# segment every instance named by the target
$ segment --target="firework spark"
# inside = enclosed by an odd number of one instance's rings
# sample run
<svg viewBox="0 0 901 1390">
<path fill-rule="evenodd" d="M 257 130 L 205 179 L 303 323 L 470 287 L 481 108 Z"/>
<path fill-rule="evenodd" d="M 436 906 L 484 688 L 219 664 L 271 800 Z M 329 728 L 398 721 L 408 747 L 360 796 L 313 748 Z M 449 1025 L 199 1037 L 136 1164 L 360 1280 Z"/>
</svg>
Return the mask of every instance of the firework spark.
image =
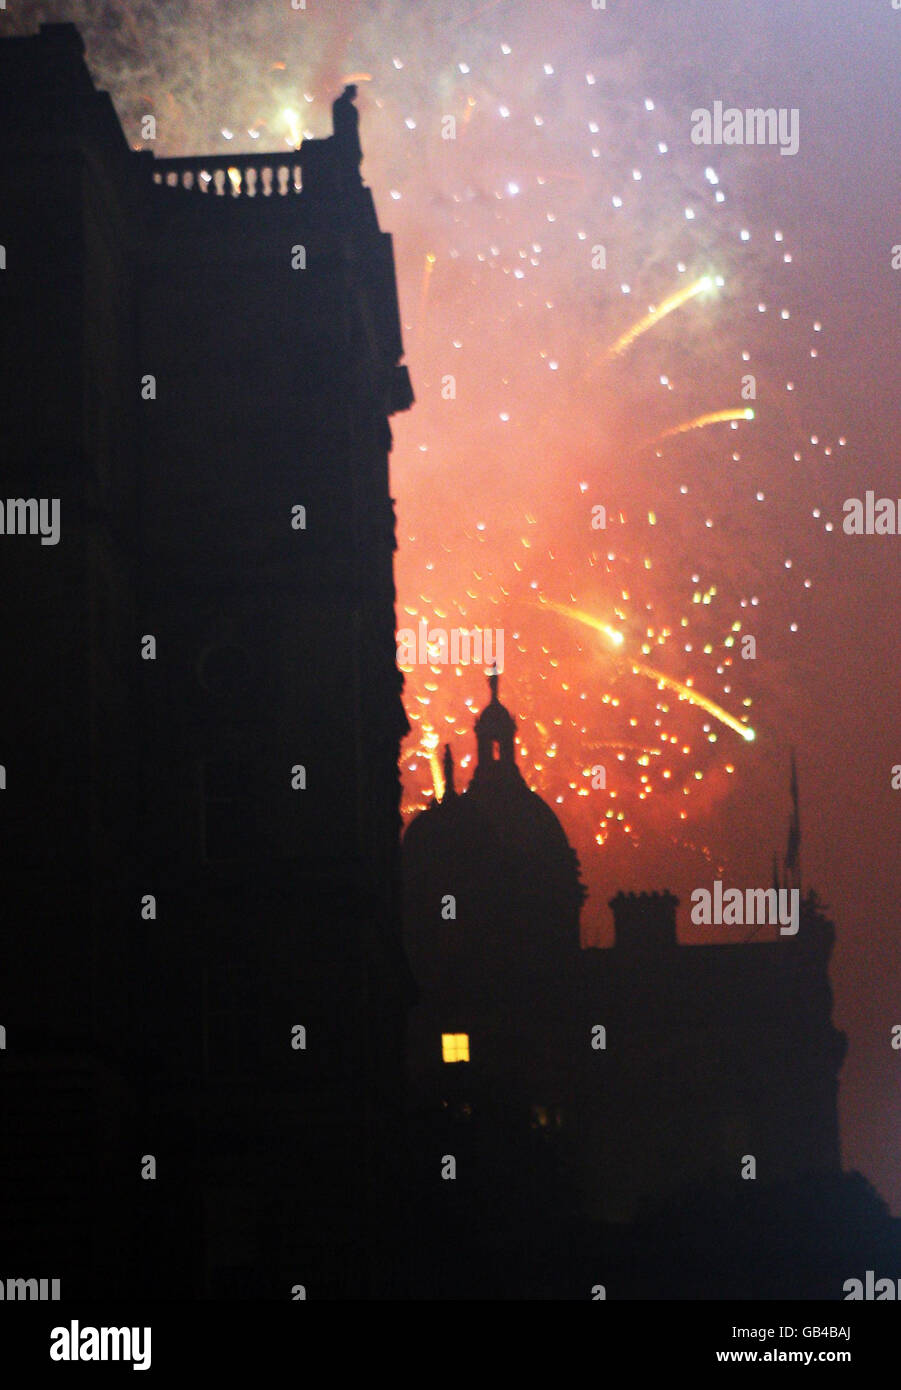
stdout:
<svg viewBox="0 0 901 1390">
<path fill-rule="evenodd" d="M 706 413 L 667 429 L 657 436 L 658 440 L 674 437 L 694 430 L 703 429 L 715 424 L 721 423 L 743 421 L 751 421 L 755 419 L 755 412 L 749 408 L 728 408 L 717 411 Z"/>
<path fill-rule="evenodd" d="M 714 287 L 714 277 L 705 275 L 683 289 L 672 294 L 659 305 L 653 308 L 617 339 L 608 351 L 607 356 L 612 357 L 621 355 L 641 336 L 664 320 L 667 316 L 698 296 L 712 291 Z"/>
</svg>

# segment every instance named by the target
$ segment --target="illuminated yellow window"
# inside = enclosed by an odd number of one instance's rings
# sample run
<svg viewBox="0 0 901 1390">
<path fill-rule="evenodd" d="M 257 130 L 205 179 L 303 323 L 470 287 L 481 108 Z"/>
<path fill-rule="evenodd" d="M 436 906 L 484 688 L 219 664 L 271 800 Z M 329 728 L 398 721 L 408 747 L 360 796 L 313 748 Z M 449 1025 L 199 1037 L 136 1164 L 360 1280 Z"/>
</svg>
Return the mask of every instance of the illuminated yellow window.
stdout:
<svg viewBox="0 0 901 1390">
<path fill-rule="evenodd" d="M 469 1052 L 469 1035 L 464 1033 L 456 1034 L 444 1033 L 442 1037 L 442 1055 L 444 1063 L 465 1062 L 470 1061 Z"/>
</svg>

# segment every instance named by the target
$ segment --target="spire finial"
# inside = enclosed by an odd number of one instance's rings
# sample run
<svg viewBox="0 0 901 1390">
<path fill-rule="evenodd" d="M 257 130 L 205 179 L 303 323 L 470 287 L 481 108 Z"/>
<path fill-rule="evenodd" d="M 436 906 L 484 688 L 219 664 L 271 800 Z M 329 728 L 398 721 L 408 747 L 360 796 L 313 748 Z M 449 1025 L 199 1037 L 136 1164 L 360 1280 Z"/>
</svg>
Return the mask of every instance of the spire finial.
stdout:
<svg viewBox="0 0 901 1390">
<path fill-rule="evenodd" d="M 493 703 L 499 700 L 498 690 L 499 680 L 499 674 L 496 662 L 488 673 L 488 681 L 491 691 L 491 698 Z"/>
</svg>

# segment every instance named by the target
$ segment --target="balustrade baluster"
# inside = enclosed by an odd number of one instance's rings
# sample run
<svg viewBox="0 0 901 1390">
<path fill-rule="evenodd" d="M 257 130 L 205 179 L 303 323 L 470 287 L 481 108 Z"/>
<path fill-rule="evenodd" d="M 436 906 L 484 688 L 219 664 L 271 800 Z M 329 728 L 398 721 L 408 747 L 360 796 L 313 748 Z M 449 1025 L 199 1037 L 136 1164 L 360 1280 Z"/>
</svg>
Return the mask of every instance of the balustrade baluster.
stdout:
<svg viewBox="0 0 901 1390">
<path fill-rule="evenodd" d="M 230 163 L 226 155 L 205 166 L 200 159 L 158 160 L 150 173 L 154 186 L 207 195 L 255 198 L 292 197 L 302 192 L 302 171 L 296 150 L 284 155 L 239 157 L 239 163 Z"/>
</svg>

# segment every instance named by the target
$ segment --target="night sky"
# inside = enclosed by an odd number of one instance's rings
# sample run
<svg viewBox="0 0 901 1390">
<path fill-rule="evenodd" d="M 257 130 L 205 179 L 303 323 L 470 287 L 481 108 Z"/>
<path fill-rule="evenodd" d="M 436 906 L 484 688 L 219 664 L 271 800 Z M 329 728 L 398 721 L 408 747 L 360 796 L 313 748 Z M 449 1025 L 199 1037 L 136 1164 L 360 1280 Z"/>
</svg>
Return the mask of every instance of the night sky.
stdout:
<svg viewBox="0 0 901 1390">
<path fill-rule="evenodd" d="M 331 132 L 330 103 L 350 76 L 358 80 L 364 167 L 383 227 L 394 234 L 406 352 L 418 404 L 393 422 L 392 490 L 398 502 L 398 625 L 504 629 L 502 697 L 519 723 L 519 763 L 529 783 L 554 807 L 579 855 L 590 895 L 582 916 L 585 942 L 610 942 L 608 899 L 616 890 L 670 888 L 680 895 L 682 940 L 742 940 L 748 929 L 691 927 L 687 899 L 695 886 L 769 886 L 773 851 L 785 852 L 791 746 L 799 767 L 803 885 L 815 887 L 836 921 L 835 1020 L 851 1037 L 841 1088 L 844 1166 L 857 1167 L 901 1210 L 899 1052 L 891 1050 L 891 1026 L 901 1021 L 897 912 L 899 807 L 890 772 L 901 759 L 896 644 L 901 537 L 843 533 L 844 499 L 901 495 L 894 446 L 898 431 L 898 288 L 891 247 L 901 241 L 897 125 L 901 15 L 888 0 L 611 1 L 600 11 L 587 0 L 348 0 L 264 3 L 129 3 L 22 4 L 0 16 L 0 32 L 29 33 L 51 18 L 79 24 L 95 81 L 110 91 L 129 141 L 139 149 L 142 116 L 157 117 L 157 155 L 280 149 Z M 440 792 L 440 747 L 449 739 L 465 786 L 476 753 L 471 722 L 489 694 L 480 668 L 434 666 L 408 672 L 405 701 L 413 730 L 402 751 L 407 815 Z M 693 145 L 691 111 L 713 105 L 798 108 L 799 151 L 791 157 L 771 147 Z M 751 410 L 755 418 L 700 423 L 707 415 Z M 650 325 L 617 353 L 614 345 L 650 314 Z M 591 787 L 590 768 L 605 766 L 607 790 Z M 755 375 L 756 400 L 742 399 L 742 376 Z M 756 660 L 741 658 L 744 635 L 756 638 Z M 591 527 L 595 506 L 607 509 L 606 530 Z M 682 305 L 664 314 L 668 300 L 691 288 Z"/>
</svg>

